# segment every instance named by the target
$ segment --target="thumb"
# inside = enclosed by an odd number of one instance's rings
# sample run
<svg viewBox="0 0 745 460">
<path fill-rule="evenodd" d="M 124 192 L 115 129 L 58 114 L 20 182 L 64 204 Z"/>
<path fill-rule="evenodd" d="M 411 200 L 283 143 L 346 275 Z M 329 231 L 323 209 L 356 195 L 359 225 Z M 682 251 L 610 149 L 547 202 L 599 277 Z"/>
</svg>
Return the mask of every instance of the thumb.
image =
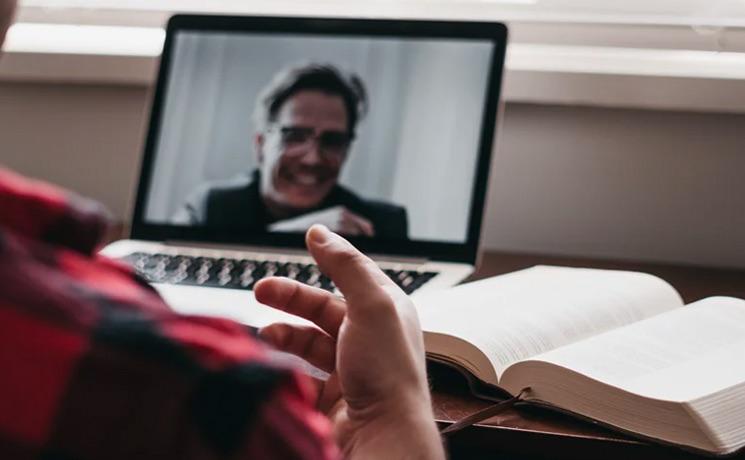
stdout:
<svg viewBox="0 0 745 460">
<path fill-rule="evenodd" d="M 377 305 L 386 298 L 390 303 L 390 295 L 384 288 L 398 288 L 371 259 L 361 253 L 344 238 L 332 232 L 323 225 L 313 225 L 306 234 L 306 245 L 322 272 L 328 276 L 336 285 L 347 300 L 348 308 L 348 313 L 351 317 L 358 311 Z"/>
</svg>

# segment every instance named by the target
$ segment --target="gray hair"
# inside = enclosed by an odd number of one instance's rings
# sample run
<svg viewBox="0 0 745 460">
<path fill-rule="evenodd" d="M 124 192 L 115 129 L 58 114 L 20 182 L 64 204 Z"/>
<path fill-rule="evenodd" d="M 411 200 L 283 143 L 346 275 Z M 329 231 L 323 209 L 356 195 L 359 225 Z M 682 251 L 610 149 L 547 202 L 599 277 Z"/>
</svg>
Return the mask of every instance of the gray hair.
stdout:
<svg viewBox="0 0 745 460">
<path fill-rule="evenodd" d="M 348 130 L 350 134 L 354 134 L 357 123 L 367 113 L 367 95 L 365 87 L 362 81 L 356 74 L 344 72 L 332 64 L 318 63 L 309 63 L 288 68 L 278 73 L 262 91 L 258 98 L 254 114 L 254 121 L 258 130 L 262 131 L 266 129 L 268 125 L 275 121 L 278 113 L 284 103 L 295 94 L 304 90 L 315 90 L 328 94 L 340 96 L 344 103 L 348 117 Z"/>
</svg>

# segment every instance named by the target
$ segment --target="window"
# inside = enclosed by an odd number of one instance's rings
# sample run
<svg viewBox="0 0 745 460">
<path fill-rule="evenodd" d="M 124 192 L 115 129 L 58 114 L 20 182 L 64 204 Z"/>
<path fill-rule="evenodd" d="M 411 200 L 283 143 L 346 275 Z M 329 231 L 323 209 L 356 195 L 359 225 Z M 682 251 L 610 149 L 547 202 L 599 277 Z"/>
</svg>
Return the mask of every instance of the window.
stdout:
<svg viewBox="0 0 745 460">
<path fill-rule="evenodd" d="M 15 63 L 6 62 L 6 68 L 16 66 L 10 73 L 37 78 L 63 78 L 70 73 L 70 80 L 149 82 L 163 38 L 162 26 L 173 12 L 190 12 L 277 15 L 377 17 L 478 20 L 496 20 L 509 23 L 510 35 L 507 69 L 512 76 L 506 86 L 505 99 L 514 101 L 567 104 L 596 104 L 609 106 L 741 112 L 745 105 L 731 94 L 745 94 L 745 8 L 744 0 L 311 0 L 21 0 L 18 22 L 25 23 L 11 31 L 6 48 L 20 52 L 63 52 L 73 56 L 90 55 L 84 65 L 51 59 L 59 69 L 49 70 L 38 66 L 39 56 L 24 62 L 21 56 Z M 116 54 L 143 57 L 139 71 L 128 62 L 107 59 Z M 610 85 L 618 85 L 617 98 L 605 90 Z M 137 75 L 122 77 L 122 68 Z M 112 62 L 122 64 L 112 71 Z"/>
<path fill-rule="evenodd" d="M 589 46 L 607 46 L 664 49 L 689 49 L 711 51 L 745 51 L 745 0 L 442 0 L 267 0 L 95 0 L 20 0 L 19 22 L 160 27 L 174 11 L 190 12 L 297 15 L 386 16 L 441 19 L 501 20 L 510 23 L 512 42 Z"/>
<path fill-rule="evenodd" d="M 91 10 L 145 12 L 200 11 L 242 12 L 266 9 L 274 5 L 277 10 L 289 10 L 298 9 L 307 13 L 331 4 L 337 8 L 370 11 L 408 11 L 426 6 L 426 10 L 460 10 L 477 14 L 477 18 L 483 15 L 535 21 L 573 21 L 577 22 L 683 24 L 697 26 L 745 26 L 745 0 L 628 0 L 620 2 L 616 0 L 324 0 L 311 2 L 300 0 L 270 0 L 247 2 L 243 0 L 214 0 L 207 2 L 200 0 L 21 0 L 22 8 L 51 16 L 75 10 L 83 14 Z"/>
</svg>

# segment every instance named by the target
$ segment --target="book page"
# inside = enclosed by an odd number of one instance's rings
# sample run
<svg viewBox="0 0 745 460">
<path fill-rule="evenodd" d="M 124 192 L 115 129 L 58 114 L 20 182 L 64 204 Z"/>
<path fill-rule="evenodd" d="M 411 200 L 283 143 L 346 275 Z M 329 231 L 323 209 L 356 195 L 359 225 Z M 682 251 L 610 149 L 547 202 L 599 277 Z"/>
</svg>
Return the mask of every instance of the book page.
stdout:
<svg viewBox="0 0 745 460">
<path fill-rule="evenodd" d="M 677 292 L 668 284 L 656 277 L 641 273 L 607 270 L 539 266 L 510 274 L 470 283 L 447 290 L 425 294 L 415 299 L 423 330 L 457 337 L 474 345 L 487 355 L 498 376 L 510 364 L 682 306 L 683 302 Z"/>
<path fill-rule="evenodd" d="M 593 379 L 644 397 L 677 402 L 691 402 L 745 382 L 745 300 L 725 297 L 712 297 L 667 313 L 535 357 L 535 361 L 549 362 L 572 370 Z"/>
</svg>

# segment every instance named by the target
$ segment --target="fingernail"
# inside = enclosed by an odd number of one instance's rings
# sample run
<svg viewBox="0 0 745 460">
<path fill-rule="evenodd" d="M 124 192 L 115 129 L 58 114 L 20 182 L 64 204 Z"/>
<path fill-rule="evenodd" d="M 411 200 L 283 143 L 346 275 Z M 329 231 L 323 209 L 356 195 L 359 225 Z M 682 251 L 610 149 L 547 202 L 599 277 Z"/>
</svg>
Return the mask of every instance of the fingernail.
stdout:
<svg viewBox="0 0 745 460">
<path fill-rule="evenodd" d="M 329 239 L 330 234 L 330 230 L 325 226 L 321 224 L 316 224 L 311 227 L 309 233 L 309 237 L 312 242 L 318 244 L 322 244 L 326 243 Z"/>
</svg>

